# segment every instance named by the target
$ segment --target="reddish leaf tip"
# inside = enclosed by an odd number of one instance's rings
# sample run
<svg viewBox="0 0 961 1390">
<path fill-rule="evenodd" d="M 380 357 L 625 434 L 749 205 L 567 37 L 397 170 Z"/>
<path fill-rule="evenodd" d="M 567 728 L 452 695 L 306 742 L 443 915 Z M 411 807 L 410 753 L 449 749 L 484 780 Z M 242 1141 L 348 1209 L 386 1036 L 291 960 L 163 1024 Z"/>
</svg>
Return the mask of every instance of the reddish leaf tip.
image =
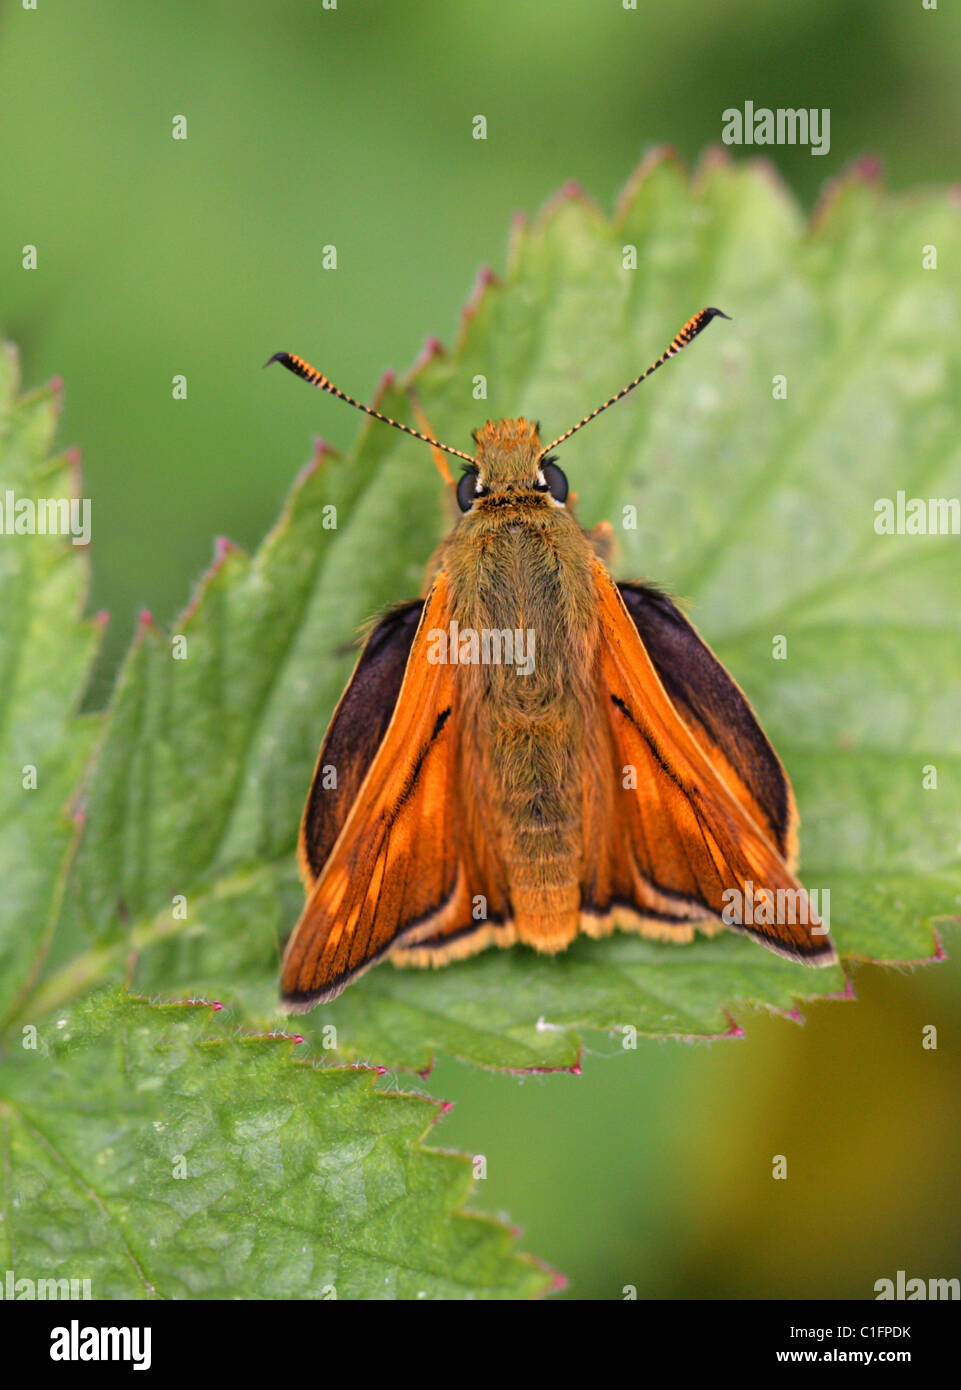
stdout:
<svg viewBox="0 0 961 1390">
<path fill-rule="evenodd" d="M 336 456 L 338 451 L 321 436 L 314 436 L 312 442 L 312 451 L 310 459 L 303 465 L 296 476 L 295 487 L 299 487 L 303 484 L 318 471 L 328 456 Z"/>
<path fill-rule="evenodd" d="M 644 156 L 629 176 L 618 197 L 615 210 L 615 222 L 619 222 L 624 218 L 652 172 L 662 164 L 671 162 L 680 163 L 677 148 L 670 144 L 654 145 Z"/>
<path fill-rule="evenodd" d="M 880 184 L 883 173 L 883 164 L 877 156 L 865 155 L 854 160 L 847 165 L 834 177 L 826 181 L 811 217 L 811 227 L 817 231 L 829 217 L 847 190 L 857 185 L 875 187 Z"/>
<path fill-rule="evenodd" d="M 461 312 L 461 319 L 462 333 L 478 312 L 485 294 L 489 288 L 499 283 L 498 277 L 491 267 L 483 264 L 478 271 L 470 297 Z"/>
<path fill-rule="evenodd" d="M 601 212 L 594 200 L 589 196 L 580 182 L 574 179 L 569 179 L 543 203 L 537 214 L 536 224 L 541 227 L 553 220 L 564 208 L 575 202 L 580 204 L 588 211 L 599 217 Z"/>
<path fill-rule="evenodd" d="M 722 144 L 714 142 L 705 148 L 699 159 L 695 176 L 696 180 L 701 178 L 706 174 L 721 168 L 726 168 L 732 165 L 734 161 L 728 148 Z M 773 165 L 771 161 L 763 156 L 754 156 L 750 161 L 753 166 L 759 167 L 763 164 Z"/>
<path fill-rule="evenodd" d="M 867 182 L 877 182 L 882 178 L 884 170 L 883 161 L 879 156 L 872 154 L 867 154 L 856 159 L 851 167 L 851 174 Z"/>
<path fill-rule="evenodd" d="M 436 357 L 445 355 L 446 350 L 440 339 L 433 335 L 429 335 L 426 339 L 420 353 L 413 364 L 409 376 L 413 377 L 425 367 Z"/>
</svg>

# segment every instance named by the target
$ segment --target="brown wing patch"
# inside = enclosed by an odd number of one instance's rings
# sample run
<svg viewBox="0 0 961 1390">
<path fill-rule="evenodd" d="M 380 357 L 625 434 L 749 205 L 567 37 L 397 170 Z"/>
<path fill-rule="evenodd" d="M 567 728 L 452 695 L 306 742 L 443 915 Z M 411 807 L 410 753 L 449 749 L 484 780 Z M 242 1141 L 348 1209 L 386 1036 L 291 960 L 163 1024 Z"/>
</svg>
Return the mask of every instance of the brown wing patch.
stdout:
<svg viewBox="0 0 961 1390">
<path fill-rule="evenodd" d="M 319 753 L 300 829 L 298 856 L 302 879 L 308 891 L 317 879 L 341 831 L 392 718 L 424 602 L 419 599 L 394 608 L 377 623 L 367 639 L 350 680 L 338 704 Z"/>
</svg>

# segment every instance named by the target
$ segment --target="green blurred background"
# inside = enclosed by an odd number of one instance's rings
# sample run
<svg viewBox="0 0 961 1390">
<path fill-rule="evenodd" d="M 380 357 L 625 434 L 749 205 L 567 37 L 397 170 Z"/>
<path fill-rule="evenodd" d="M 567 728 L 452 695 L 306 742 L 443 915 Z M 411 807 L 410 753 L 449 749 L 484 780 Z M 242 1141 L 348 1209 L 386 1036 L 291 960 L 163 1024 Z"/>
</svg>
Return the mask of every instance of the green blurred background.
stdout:
<svg viewBox="0 0 961 1390">
<path fill-rule="evenodd" d="M 408 368 L 429 333 L 451 342 L 479 265 L 502 267 L 511 215 L 529 212 L 572 177 L 608 209 L 641 154 L 668 141 L 690 161 L 719 136 L 726 106 L 830 107 L 832 150 L 821 159 L 798 147 L 767 150 L 808 209 L 825 181 L 862 153 L 880 156 L 891 188 L 956 178 L 961 16 L 912 3 L 710 0 L 625 10 L 620 0 L 438 0 L 269 4 L 131 0 L 42 1 L 34 12 L 11 0 L 0 10 L 0 120 L 5 138 L 0 203 L 0 330 L 20 345 L 29 386 L 58 374 L 66 380 L 63 442 L 82 446 L 94 521 L 92 606 L 114 614 L 90 701 L 101 703 L 140 606 L 171 623 L 221 533 L 250 548 L 264 535 L 317 432 L 343 448 L 360 427 L 354 414 L 258 371 L 268 354 L 285 347 L 309 356 L 347 390 L 368 398 L 386 367 Z M 634 1053 L 601 1039 L 584 1056 L 583 1075 L 512 1079 L 441 1062 L 428 1085 L 458 1103 L 434 1138 L 488 1157 L 477 1205 L 507 1211 L 524 1226 L 525 1244 L 571 1277 L 570 1296 L 613 1298 L 629 1283 L 644 1297 L 870 1296 L 881 1275 L 959 1275 L 961 1069 L 956 1023 L 961 971 L 953 961 L 912 972 L 860 971 L 857 1002 L 818 1005 L 803 1028 L 781 1017 L 748 1017 L 746 1039 L 696 1047 L 642 1042 Z M 791 1155 L 788 1182 L 771 1181 L 775 1153 Z M 922 1051 L 921 1028 L 939 1024 L 939 1050 Z M 321 269 L 320 247 L 337 245 L 337 271 Z M 187 375 L 188 401 L 171 399 L 173 374 Z M 38 270 L 21 269 L 23 245 L 38 246 Z M 488 140 L 471 138 L 474 115 L 487 116 Z M 176 115 L 187 116 L 187 141 L 170 138 Z"/>
</svg>

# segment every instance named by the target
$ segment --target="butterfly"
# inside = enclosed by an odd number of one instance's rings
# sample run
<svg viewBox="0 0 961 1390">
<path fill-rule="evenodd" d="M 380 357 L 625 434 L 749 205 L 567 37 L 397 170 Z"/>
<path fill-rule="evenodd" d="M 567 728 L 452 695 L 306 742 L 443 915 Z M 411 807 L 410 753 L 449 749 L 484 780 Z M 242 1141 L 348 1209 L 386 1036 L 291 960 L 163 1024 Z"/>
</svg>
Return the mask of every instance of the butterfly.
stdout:
<svg viewBox="0 0 961 1390">
<path fill-rule="evenodd" d="M 280 995 L 287 1011 L 300 1013 L 335 997 L 355 978 L 388 955 L 398 964 L 441 966 L 493 946 L 526 945 L 546 954 L 562 951 L 581 933 L 600 938 L 616 927 L 675 944 L 731 926 L 783 956 L 817 966 L 837 960 L 826 930 L 798 879 L 798 817 L 788 777 L 745 696 L 673 600 L 651 584 L 614 581 L 605 566 L 612 530 L 603 524 L 588 533 L 577 521 L 554 450 L 687 346 L 722 311 L 706 307 L 688 321 L 652 366 L 544 448 L 536 425 L 523 418 L 489 422 L 474 433 L 475 453 L 457 450 L 350 397 L 296 354 L 273 356 L 298 377 L 430 445 L 460 516 L 431 561 L 424 596 L 391 608 L 371 630 L 323 741 L 301 823 L 298 856 L 307 901 L 284 954 Z M 461 458 L 465 470 L 455 482 L 444 455 Z"/>
</svg>

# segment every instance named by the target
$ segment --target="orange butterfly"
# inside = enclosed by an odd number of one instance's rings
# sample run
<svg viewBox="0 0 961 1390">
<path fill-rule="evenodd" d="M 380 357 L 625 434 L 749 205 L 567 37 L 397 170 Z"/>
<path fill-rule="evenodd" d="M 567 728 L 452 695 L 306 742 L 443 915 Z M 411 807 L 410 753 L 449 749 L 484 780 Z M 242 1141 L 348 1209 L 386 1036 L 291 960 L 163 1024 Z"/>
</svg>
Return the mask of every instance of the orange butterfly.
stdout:
<svg viewBox="0 0 961 1390">
<path fill-rule="evenodd" d="M 339 994 L 355 977 L 389 954 L 398 963 L 432 966 L 519 941 L 549 954 L 565 949 L 580 931 L 596 938 L 618 927 L 678 943 L 729 924 L 786 957 L 821 966 L 836 960 L 831 941 L 797 878 L 797 815 L 789 780 L 744 695 L 668 596 L 640 583 L 614 583 L 603 563 L 611 529 L 584 532 L 567 505 L 568 485 L 550 452 L 686 346 L 720 311 L 709 307 L 694 316 L 646 371 L 544 449 L 536 426 L 523 419 L 489 422 L 475 434 L 476 455 L 461 453 L 348 397 L 301 358 L 285 353 L 273 357 L 302 378 L 429 444 L 463 514 L 432 559 L 425 598 L 395 607 L 373 628 L 327 731 L 302 820 L 298 855 L 308 900 L 283 957 L 282 998 L 288 1011 L 304 1011 Z M 776 911 L 743 911 L 756 883 Z M 444 452 L 466 461 L 459 484 L 450 475 Z"/>
</svg>

